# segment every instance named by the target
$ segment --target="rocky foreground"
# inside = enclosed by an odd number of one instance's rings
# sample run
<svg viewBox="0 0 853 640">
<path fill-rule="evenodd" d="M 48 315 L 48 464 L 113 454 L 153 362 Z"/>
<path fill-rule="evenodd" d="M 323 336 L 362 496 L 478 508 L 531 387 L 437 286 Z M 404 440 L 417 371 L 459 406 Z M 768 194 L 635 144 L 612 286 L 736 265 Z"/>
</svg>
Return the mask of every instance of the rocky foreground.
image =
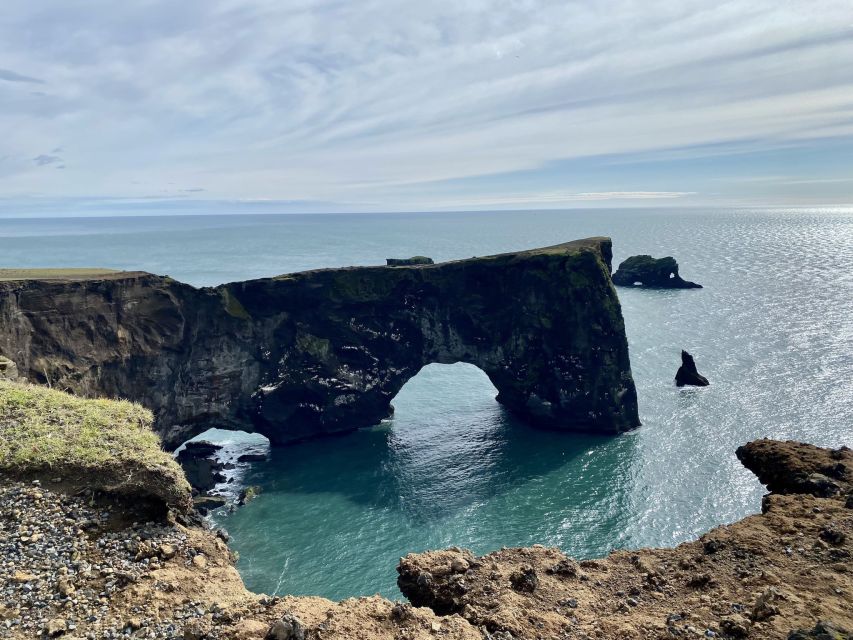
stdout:
<svg viewBox="0 0 853 640">
<path fill-rule="evenodd" d="M 504 549 L 478 558 L 461 548 L 410 555 L 400 561 L 398 582 L 412 605 L 371 597 L 334 602 L 312 597 L 273 598 L 248 592 L 235 569 L 225 533 L 210 531 L 192 515 L 175 509 L 154 521 L 150 511 L 136 511 L 126 497 L 112 499 L 75 488 L 72 496 L 50 479 L 17 481 L 7 473 L 0 489 L 0 638 L 159 638 L 392 639 L 445 638 L 462 639 L 653 638 L 692 637 L 845 639 L 853 627 L 853 454 L 848 448 L 829 450 L 792 442 L 758 441 L 741 448 L 737 455 L 773 491 L 764 500 L 763 513 L 713 530 L 698 540 L 674 548 L 615 552 L 605 559 L 576 562 L 553 548 Z"/>
</svg>

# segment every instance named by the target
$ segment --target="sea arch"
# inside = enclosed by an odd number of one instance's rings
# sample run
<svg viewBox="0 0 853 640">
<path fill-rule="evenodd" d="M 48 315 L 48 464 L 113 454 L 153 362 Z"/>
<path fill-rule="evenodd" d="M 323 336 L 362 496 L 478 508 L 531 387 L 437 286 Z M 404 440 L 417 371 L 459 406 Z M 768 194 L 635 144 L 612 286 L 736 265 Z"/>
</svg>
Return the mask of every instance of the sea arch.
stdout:
<svg viewBox="0 0 853 640">
<path fill-rule="evenodd" d="M 122 272 L 60 279 L 24 278 L 0 282 L 0 354 L 13 358 L 23 376 L 83 395 L 122 397 L 138 401 L 155 411 L 157 431 L 171 448 L 212 427 L 257 431 L 277 444 L 374 425 L 389 413 L 392 398 L 425 364 L 467 362 L 483 370 L 497 389 L 500 403 L 533 425 L 559 430 L 619 433 L 640 424 L 621 308 L 610 278 L 611 242 L 606 238 L 593 238 L 539 249 L 428 265 L 368 267 L 318 270 L 199 289 L 160 275 Z"/>
</svg>

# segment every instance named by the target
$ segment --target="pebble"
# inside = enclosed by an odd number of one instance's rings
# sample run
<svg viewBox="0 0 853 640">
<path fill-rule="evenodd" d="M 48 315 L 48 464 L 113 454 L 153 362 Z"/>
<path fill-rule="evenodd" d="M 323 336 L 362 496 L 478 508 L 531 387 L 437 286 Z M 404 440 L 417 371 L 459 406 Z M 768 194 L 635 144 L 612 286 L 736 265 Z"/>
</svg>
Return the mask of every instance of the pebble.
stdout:
<svg viewBox="0 0 853 640">
<path fill-rule="evenodd" d="M 133 636 L 154 639 L 183 637 L 183 629 L 199 618 L 211 615 L 196 603 L 176 603 L 174 609 L 156 618 L 146 611 L 119 612 L 108 605 L 120 592 L 144 578 L 165 559 L 181 557 L 189 562 L 191 555 L 185 534 L 168 524 L 138 523 L 117 532 L 109 525 L 113 515 L 109 509 L 94 507 L 85 498 L 64 496 L 36 484 L 13 483 L 0 486 L 0 607 L 5 619 L 0 622 L 0 638 L 41 637 L 116 639 Z M 192 561 L 195 566 L 207 564 L 206 556 L 195 554 Z"/>
</svg>

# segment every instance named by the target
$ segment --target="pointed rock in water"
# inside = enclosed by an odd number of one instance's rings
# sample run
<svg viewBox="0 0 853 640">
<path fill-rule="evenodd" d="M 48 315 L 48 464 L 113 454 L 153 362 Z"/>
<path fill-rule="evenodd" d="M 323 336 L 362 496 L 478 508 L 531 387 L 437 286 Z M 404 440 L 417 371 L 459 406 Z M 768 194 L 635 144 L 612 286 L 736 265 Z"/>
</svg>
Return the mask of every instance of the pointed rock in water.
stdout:
<svg viewBox="0 0 853 640">
<path fill-rule="evenodd" d="M 649 255 L 639 255 L 630 257 L 621 263 L 612 277 L 613 283 L 618 286 L 640 287 L 647 288 L 703 288 L 699 284 L 685 280 L 680 277 L 678 264 L 673 257 L 667 257 L 656 259 Z"/>
<path fill-rule="evenodd" d="M 709 382 L 706 378 L 698 373 L 693 356 L 682 349 L 681 355 L 682 363 L 676 374 L 675 380 L 678 387 L 687 386 L 708 386 Z"/>
</svg>

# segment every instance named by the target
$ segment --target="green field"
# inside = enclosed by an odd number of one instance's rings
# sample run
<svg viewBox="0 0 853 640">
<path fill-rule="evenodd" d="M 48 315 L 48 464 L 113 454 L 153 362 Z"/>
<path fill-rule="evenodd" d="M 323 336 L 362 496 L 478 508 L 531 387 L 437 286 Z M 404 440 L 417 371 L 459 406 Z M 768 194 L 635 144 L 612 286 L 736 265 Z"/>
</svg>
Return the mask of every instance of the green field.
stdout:
<svg viewBox="0 0 853 640">
<path fill-rule="evenodd" d="M 109 269 L 95 268 L 66 268 L 6 269 L 0 268 L 0 281 L 31 280 L 83 280 L 108 276 L 115 276 L 126 272 Z"/>
</svg>

